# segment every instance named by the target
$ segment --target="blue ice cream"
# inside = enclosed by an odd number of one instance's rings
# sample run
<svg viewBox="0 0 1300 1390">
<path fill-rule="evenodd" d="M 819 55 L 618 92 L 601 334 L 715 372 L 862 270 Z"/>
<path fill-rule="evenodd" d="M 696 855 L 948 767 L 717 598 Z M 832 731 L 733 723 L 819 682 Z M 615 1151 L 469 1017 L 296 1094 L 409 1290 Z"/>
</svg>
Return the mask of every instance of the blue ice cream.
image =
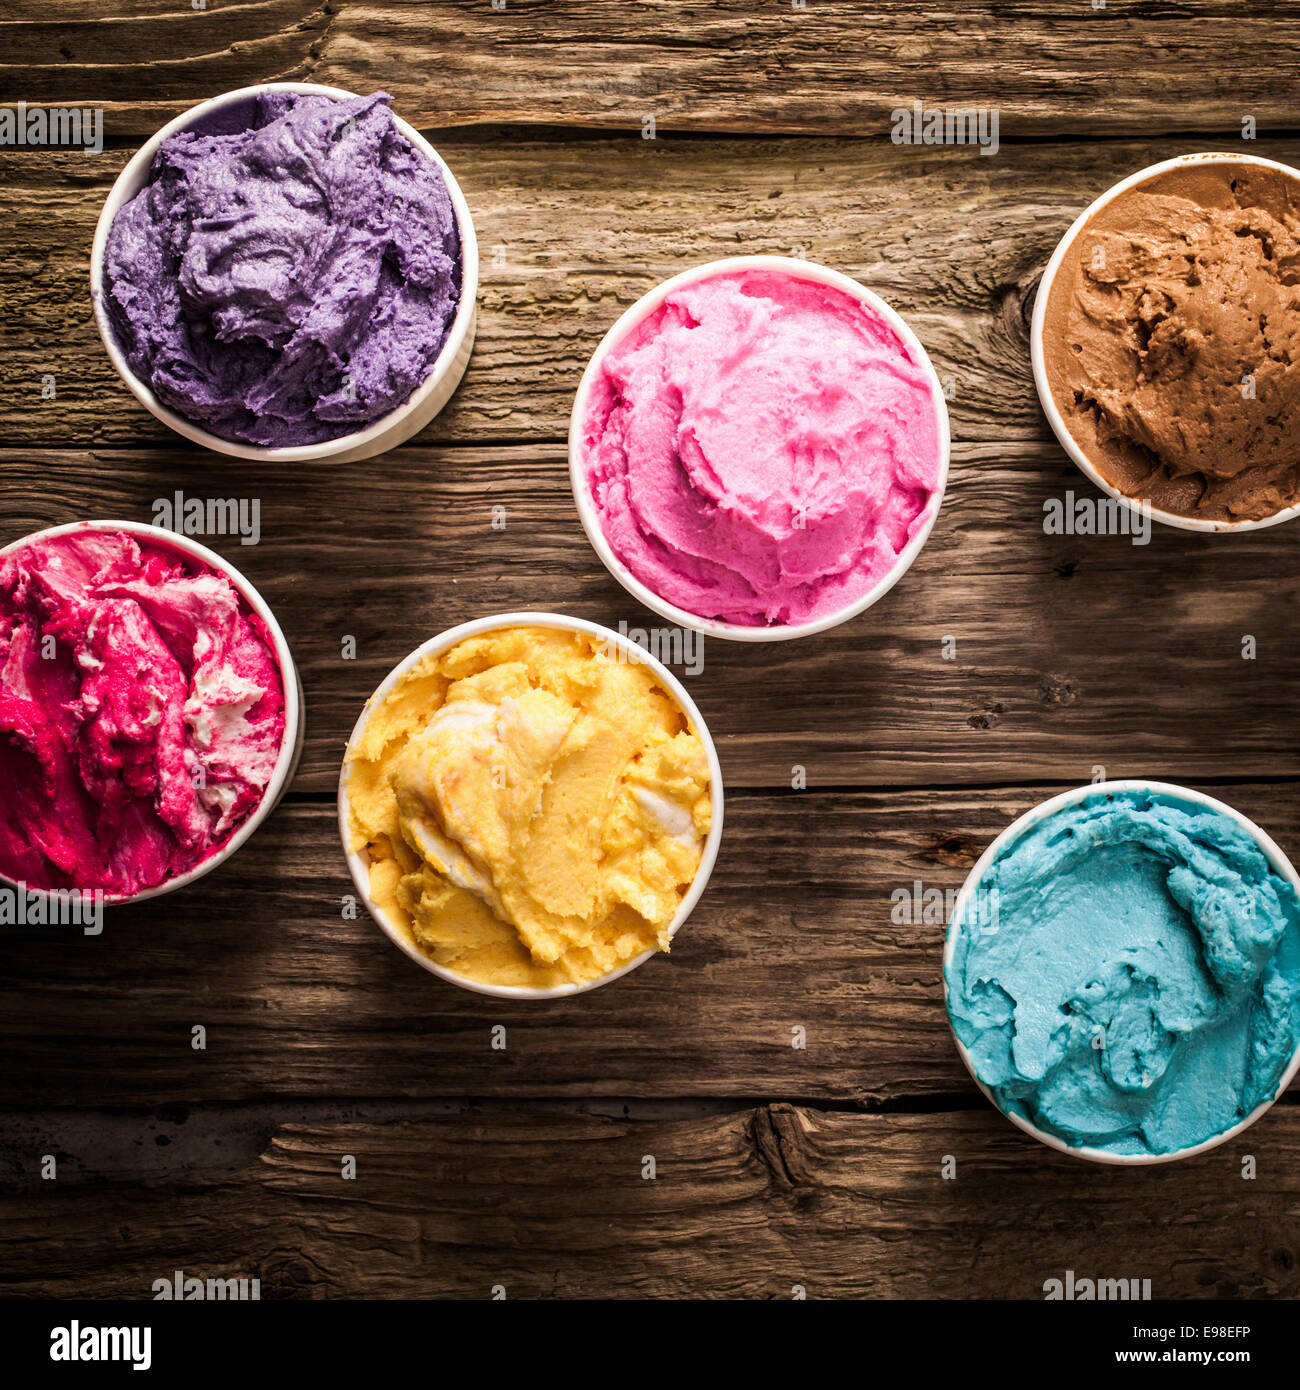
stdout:
<svg viewBox="0 0 1300 1390">
<path fill-rule="evenodd" d="M 1169 1154 L 1220 1134 L 1274 1096 L 1300 1039 L 1300 900 L 1247 832 L 1215 809 L 1168 793 L 1101 790 L 1045 818 L 1003 847 L 949 928 L 957 940 L 946 974 L 950 1018 L 979 1078 L 1002 1109 L 1075 1146 L 1097 1147 L 1117 1154 Z"/>
</svg>

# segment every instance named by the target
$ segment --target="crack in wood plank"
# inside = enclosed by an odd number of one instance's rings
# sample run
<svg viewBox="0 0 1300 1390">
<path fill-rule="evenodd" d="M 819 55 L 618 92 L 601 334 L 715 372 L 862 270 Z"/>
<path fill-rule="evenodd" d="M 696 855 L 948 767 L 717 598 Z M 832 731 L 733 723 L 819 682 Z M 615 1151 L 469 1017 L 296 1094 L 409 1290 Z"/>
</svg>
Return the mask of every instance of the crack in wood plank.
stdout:
<svg viewBox="0 0 1300 1390">
<path fill-rule="evenodd" d="M 1054 442 L 956 443 L 949 489 L 932 538 L 911 570 L 881 603 L 829 634 L 757 651 L 747 644 L 705 641 L 701 667 L 677 665 L 717 741 L 730 788 L 791 788 L 801 767 L 809 787 L 971 786 L 1089 781 L 1100 763 L 1113 775 L 1158 775 L 1186 781 L 1300 776 L 1300 743 L 1287 737 L 1300 670 L 1300 649 L 1293 640 L 1295 528 L 1277 527 L 1222 539 L 1157 527 L 1145 547 L 1121 537 L 1048 536 L 1043 531 L 1043 504 L 1091 488 Z M 344 744 L 363 703 L 395 663 L 425 639 L 471 617 L 544 606 L 648 634 L 665 626 L 632 600 L 602 568 L 576 519 L 562 445 L 399 448 L 365 468 L 269 475 L 256 464 L 209 460 L 194 450 L 0 450 L 0 543 L 45 526 L 97 515 L 150 521 L 156 499 L 184 495 L 255 498 L 261 502 L 262 543 L 244 548 L 234 537 L 209 537 L 260 589 L 287 631 L 306 689 L 307 742 L 295 794 L 332 795 Z M 1243 635 L 1256 638 L 1256 658 L 1243 661 Z M 505 507 L 506 530 L 492 529 L 496 506 Z M 356 660 L 344 660 L 342 641 L 356 641 Z"/>
<path fill-rule="evenodd" d="M 278 0 L 177 11 L 160 0 L 102 0 L 93 19 L 65 0 L 11 0 L 2 32 L 26 99 L 65 104 L 106 97 L 116 125 L 144 135 L 188 104 L 232 87 L 279 77 L 308 77 L 357 91 L 383 83 L 422 127 L 492 122 L 533 122 L 636 130 L 648 113 L 666 130 L 836 134 L 888 133 L 894 110 L 919 98 L 933 105 L 999 107 L 1007 137 L 1220 129 L 1237 133 L 1247 111 L 1263 125 L 1294 121 L 1292 93 L 1300 67 L 1300 44 L 1283 3 L 1202 3 L 1192 6 L 1052 7 L 973 0 L 956 8 L 883 0 L 869 7 L 819 0 L 804 9 L 734 0 L 618 6 L 598 0 L 511 0 L 503 11 L 440 0 Z M 103 91 L 104 72 L 116 72 L 112 93 Z"/>
<path fill-rule="evenodd" d="M 1030 371 L 1027 321 L 1037 280 L 1061 233 L 1092 198 L 1128 172 L 1196 145 L 1155 140 L 1077 147 L 1066 161 L 1054 145 L 1007 148 L 991 160 L 967 150 L 903 149 L 873 141 L 742 139 L 643 140 L 622 138 L 552 141 L 507 131 L 494 140 L 459 132 L 438 140 L 472 207 L 482 254 L 478 336 L 467 376 L 447 409 L 419 437 L 424 442 L 564 441 L 574 392 L 589 356 L 618 315 L 656 282 L 694 264 L 741 252 L 798 253 L 845 271 L 882 293 L 908 320 L 930 352 L 947 391 L 955 436 L 962 441 L 1047 438 Z M 0 440 L 10 444 L 179 445 L 175 437 L 135 402 L 114 372 L 95 330 L 87 288 L 90 243 L 103 200 L 130 149 L 100 154 L 0 150 L 0 175 L 9 216 L 0 273 Z M 1250 148 L 1259 154 L 1300 164 L 1300 140 L 1258 141 Z M 57 395 L 43 399 L 43 382 L 53 376 Z"/>
<path fill-rule="evenodd" d="M 799 1287 L 810 1297 L 1042 1298 L 1043 1282 L 1070 1269 L 1089 1276 L 1151 1278 L 1155 1298 L 1300 1296 L 1295 1226 L 1300 1214 L 1300 1106 L 1277 1107 L 1239 1141 L 1163 1169 L 1100 1169 L 1039 1146 L 991 1110 L 939 1115 L 858 1115 L 774 1105 L 701 1118 L 635 1121 L 542 1112 L 283 1125 L 258 1159 L 221 1178 L 87 1188 L 50 1181 L 6 1199 L 0 1233 L 0 1285 L 8 1296 L 151 1297 L 153 1281 L 181 1271 L 204 1278 L 261 1278 L 263 1298 L 489 1297 L 497 1284 L 513 1299 L 534 1297 L 791 1298 Z M 1258 1176 L 1243 1187 L 1244 1153 L 1253 1155 Z M 655 1178 L 643 1178 L 645 1155 L 655 1156 Z M 345 1155 L 355 1159 L 355 1179 L 342 1177 Z"/>
<path fill-rule="evenodd" d="M 941 996 L 943 909 L 914 911 L 914 882 L 945 895 L 961 887 L 969 857 L 1042 796 L 1032 789 L 738 798 L 732 805 L 714 878 L 670 954 L 587 996 L 538 1004 L 483 998 L 432 978 L 398 953 L 367 917 L 343 919 L 341 901 L 351 891 L 330 806 L 284 804 L 235 858 L 184 895 L 113 910 L 100 937 L 74 939 L 45 927 L 8 928 L 0 938 L 0 1105 L 21 1111 L 61 1106 L 159 1107 L 182 1096 L 189 1103 L 298 1104 L 349 1096 L 425 1102 L 473 1097 L 513 1100 L 717 1100 L 734 1096 L 798 1100 L 794 1115 L 823 1102 L 878 1109 L 979 1102 L 952 1043 Z M 1236 783 L 1219 791 L 1223 798 L 1265 827 L 1286 851 L 1300 843 L 1300 797 L 1273 784 Z M 783 1147 L 770 1150 L 795 1179 L 805 1137 L 784 1118 L 775 1124 Z M 969 849 L 936 862 L 934 846 L 953 843 Z M 207 1050 L 192 1050 L 191 1026 L 207 1029 Z M 506 1027 L 506 1049 L 491 1046 L 495 1025 Z"/>
</svg>

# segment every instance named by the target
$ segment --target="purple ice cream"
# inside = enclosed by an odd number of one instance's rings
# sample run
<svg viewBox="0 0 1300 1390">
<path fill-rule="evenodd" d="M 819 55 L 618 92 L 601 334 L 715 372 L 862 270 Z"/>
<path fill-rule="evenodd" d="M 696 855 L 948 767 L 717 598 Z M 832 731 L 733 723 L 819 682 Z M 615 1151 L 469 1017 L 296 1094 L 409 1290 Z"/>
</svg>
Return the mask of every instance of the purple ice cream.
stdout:
<svg viewBox="0 0 1300 1390">
<path fill-rule="evenodd" d="M 135 374 L 151 385 L 160 401 L 205 430 L 226 439 L 273 447 L 303 446 L 359 431 L 404 403 L 428 375 L 450 330 L 461 294 L 461 245 L 453 207 L 439 167 L 398 131 L 385 93 L 346 100 L 278 92 L 256 98 L 244 121 L 179 132 L 161 143 L 146 186 L 116 214 L 108 236 L 105 260 L 107 307 L 119 344 Z"/>
</svg>

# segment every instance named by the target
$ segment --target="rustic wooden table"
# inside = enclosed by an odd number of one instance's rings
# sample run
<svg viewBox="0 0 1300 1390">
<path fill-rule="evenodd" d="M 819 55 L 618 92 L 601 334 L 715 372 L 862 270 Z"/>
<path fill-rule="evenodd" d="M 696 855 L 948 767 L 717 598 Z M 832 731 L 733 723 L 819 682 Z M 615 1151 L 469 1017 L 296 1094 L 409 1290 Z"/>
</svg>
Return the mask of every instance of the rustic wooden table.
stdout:
<svg viewBox="0 0 1300 1390">
<path fill-rule="evenodd" d="M 5 1293 L 146 1296 L 160 1276 L 260 1277 L 263 1296 L 752 1296 L 1036 1296 L 1054 1275 L 1149 1276 L 1157 1297 L 1300 1294 L 1300 1096 L 1290 1094 L 1242 1140 L 1168 1169 L 1103 1169 L 1051 1153 L 1018 1133 L 979 1096 L 952 1047 L 940 995 L 941 924 L 891 921 L 894 889 L 955 886 L 1007 821 L 1055 790 L 1107 774 L 1156 776 L 1215 791 L 1300 852 L 1296 526 L 1219 539 L 1158 528 L 1150 542 L 1044 535 L 1042 502 L 1088 486 L 1049 435 L 1031 384 L 1026 324 L 1043 264 L 1076 212 L 1125 173 L 1184 150 L 1240 146 L 1243 118 L 1258 123 L 1251 151 L 1300 164 L 1296 5 L 1070 3 L 508 2 L 137 0 L 5 0 L 0 16 L 5 102 L 103 105 L 105 152 L 1 150 L 0 540 L 89 515 L 144 519 L 171 492 L 261 500 L 261 545 L 216 541 L 260 588 L 284 624 L 307 686 L 308 744 L 294 789 L 252 843 L 197 889 L 112 917 L 99 939 L 10 931 L 0 944 L 1 1282 Z M 460 992 L 411 967 L 366 919 L 347 921 L 332 794 L 345 737 L 366 695 L 422 639 L 472 616 L 537 605 L 613 624 L 648 620 L 604 572 L 581 532 L 568 490 L 564 441 L 571 398 L 589 352 L 620 311 L 667 274 L 724 254 L 795 250 L 866 282 L 907 316 L 950 385 L 954 440 L 951 485 L 930 544 L 897 589 L 860 619 L 817 639 L 767 647 L 710 642 L 690 689 L 717 736 L 727 784 L 727 835 L 709 891 L 668 958 L 585 998 L 522 1007 Z M 391 91 L 397 111 L 431 136 L 464 186 L 484 249 L 478 346 L 455 401 L 413 444 L 362 465 L 264 470 L 188 448 L 137 405 L 114 375 L 90 319 L 87 254 L 100 203 L 131 151 L 168 118 L 209 95 L 271 77 Z M 890 111 L 913 101 L 999 108 L 999 151 L 892 145 Z"/>
</svg>

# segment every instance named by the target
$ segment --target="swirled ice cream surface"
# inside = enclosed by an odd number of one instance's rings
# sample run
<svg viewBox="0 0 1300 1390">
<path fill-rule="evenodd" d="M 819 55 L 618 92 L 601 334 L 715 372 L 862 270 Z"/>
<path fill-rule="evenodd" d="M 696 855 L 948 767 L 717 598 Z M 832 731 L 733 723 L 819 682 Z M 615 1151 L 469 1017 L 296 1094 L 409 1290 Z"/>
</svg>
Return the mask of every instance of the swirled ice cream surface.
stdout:
<svg viewBox="0 0 1300 1390">
<path fill-rule="evenodd" d="M 275 771 L 286 729 L 283 677 L 267 627 L 227 577 L 165 543 L 130 534 L 89 528 L 22 544 L 0 560 L 0 873 L 33 888 L 100 890 L 112 896 L 128 896 L 190 871 L 220 850 L 262 802 Z"/>
<path fill-rule="evenodd" d="M 878 312 L 839 288 L 783 271 L 756 269 L 719 273 L 671 291 L 662 304 L 615 341 L 600 363 L 582 422 L 582 467 L 602 531 L 618 559 L 654 593 L 693 615 L 751 627 L 805 623 L 845 609 L 887 576 L 938 505 L 941 464 L 940 423 L 926 366 Z"/>
<path fill-rule="evenodd" d="M 461 290 L 460 238 L 448 190 L 438 166 L 399 132 L 384 93 L 349 99 L 271 91 L 239 111 L 163 140 L 144 188 L 118 211 L 109 234 L 104 262 L 108 314 L 130 367 L 172 410 L 222 438 L 275 448 L 323 442 L 363 429 L 406 402 L 432 369 L 455 317 Z"/>
<path fill-rule="evenodd" d="M 1101 792 L 1041 819 L 999 851 L 974 895 L 954 918 L 955 948 L 947 973 L 949 1015 L 979 1078 L 1005 1112 L 1021 1116 L 1066 1143 L 1124 1154 L 1168 1154 L 1198 1144 L 1233 1126 L 1274 1095 L 1300 1041 L 1300 902 L 1290 882 L 1274 871 L 1255 838 L 1232 818 L 1200 803 L 1150 791 Z"/>
</svg>

